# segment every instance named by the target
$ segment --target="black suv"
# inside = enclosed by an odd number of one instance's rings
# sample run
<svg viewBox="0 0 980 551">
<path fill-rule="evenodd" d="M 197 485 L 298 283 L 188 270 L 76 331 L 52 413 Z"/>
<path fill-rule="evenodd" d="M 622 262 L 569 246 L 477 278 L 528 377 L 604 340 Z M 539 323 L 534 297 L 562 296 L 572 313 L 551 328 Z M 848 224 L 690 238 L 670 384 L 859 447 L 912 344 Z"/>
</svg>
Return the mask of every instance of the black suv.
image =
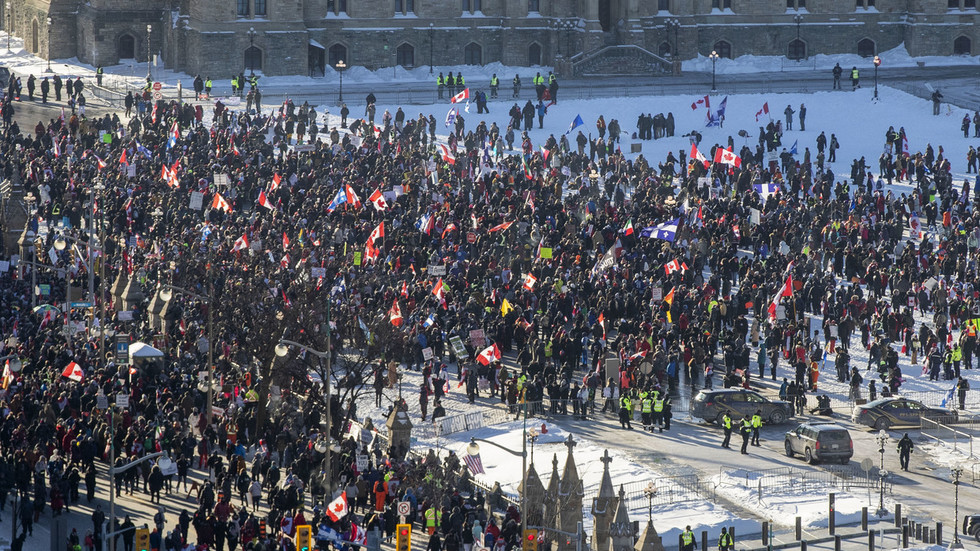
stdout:
<svg viewBox="0 0 980 551">
<path fill-rule="evenodd" d="M 733 420 L 752 415 L 761 410 L 763 419 L 769 424 L 780 424 L 786 420 L 790 409 L 788 402 L 770 400 L 755 391 L 734 388 L 719 390 L 701 390 L 694 399 L 692 403 L 691 412 L 692 417 L 703 419 L 710 422 L 715 420 L 720 425 L 725 412 L 729 413 Z"/>
</svg>

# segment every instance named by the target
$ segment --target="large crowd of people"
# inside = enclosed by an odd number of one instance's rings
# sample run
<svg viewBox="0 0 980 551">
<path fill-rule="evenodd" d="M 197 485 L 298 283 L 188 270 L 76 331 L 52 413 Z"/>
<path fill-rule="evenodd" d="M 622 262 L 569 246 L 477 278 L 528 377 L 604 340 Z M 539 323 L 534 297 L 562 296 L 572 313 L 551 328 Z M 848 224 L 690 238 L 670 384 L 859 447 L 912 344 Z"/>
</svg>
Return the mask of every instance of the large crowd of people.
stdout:
<svg viewBox="0 0 980 551">
<path fill-rule="evenodd" d="M 115 492 L 146 492 L 148 501 L 190 490 L 195 502 L 169 527 L 162 507 L 159 519 L 123 519 L 121 541 L 130 547 L 136 525 L 149 524 L 156 549 L 274 549 L 301 524 L 312 524 L 322 544 L 395 531 L 394 502 L 411 501 L 416 522 L 431 530 L 430 551 L 519 546 L 519 510 L 492 516 L 455 456 L 444 461 L 373 443 L 367 467 L 354 460 L 365 444 L 346 435 L 363 395 L 375 391 L 380 410 L 403 404 L 417 423 L 448 414 L 443 385 L 456 378 L 473 401 L 482 392 L 509 403 L 570 400 L 577 415 L 635 410 L 660 397 L 716 384 L 751 386 L 753 359 L 761 377 L 786 378 L 796 404 L 816 388 L 823 355 L 829 349 L 839 381 L 872 367 L 883 392 L 896 392 L 902 384 L 898 353 L 926 360 L 937 376 L 954 379 L 972 366 L 976 348 L 978 221 L 973 206 L 980 190 L 968 181 L 954 182 L 941 148 L 904 156 L 899 131 L 884 140 L 893 151 L 877 175 L 859 159 L 843 175 L 821 157 L 767 161 L 783 130 L 775 125 L 761 129 L 758 149 L 743 147 L 716 164 L 689 158 L 687 148 L 657 160 L 627 158 L 599 119 L 597 141 L 551 137 L 537 149 L 526 134 L 516 141 L 494 123 L 455 121 L 448 140 L 437 135 L 434 118 L 387 114 L 341 121 L 292 102 L 260 113 L 207 104 L 158 101 L 139 106 L 128 121 L 116 114 L 87 117 L 75 110 L 25 129 L 14 120 L 18 102 L 8 93 L 3 105 L 2 177 L 33 196 L 20 250 L 3 251 L 9 270 L 0 274 L 0 356 L 7 356 L 0 399 L 0 508 L 15 502 L 21 544 L 46 506 L 57 514 L 94 498 L 99 465 L 127 463 L 155 451 L 167 451 L 172 464 L 154 459 L 115 476 Z M 114 361 L 111 335 L 158 345 L 165 363 L 130 367 Z M 75 536 L 79 546 L 101 550 L 105 508 L 99 503 L 90 534 Z M 281 337 L 325 351 L 329 374 L 315 356 L 296 348 L 277 360 Z M 67 271 L 73 297 L 86 296 L 90 276 L 97 296 L 77 308 L 66 307 L 66 283 L 57 270 Z M 335 521 L 322 507 L 344 491 L 352 512 Z M 403 399 L 399 373 L 421 370 L 425 382 Z M 217 384 L 213 405 L 199 376 L 211 357 Z M 129 395 L 129 408 L 99 409 L 100 396 Z M 849 365 L 849 349 L 870 349 L 869 366 Z M 894 192 L 881 179 L 910 181 L 909 193 Z M 160 310 L 161 286 L 173 286 L 169 309 Z M 699 144 L 708 160 L 731 139 L 724 145 Z M 810 314 L 823 316 L 822 330 L 810 332 Z M 319 384 L 326 376 L 335 391 L 326 399 Z M 605 371 L 609 357 L 620 360 L 615 377 Z"/>
</svg>

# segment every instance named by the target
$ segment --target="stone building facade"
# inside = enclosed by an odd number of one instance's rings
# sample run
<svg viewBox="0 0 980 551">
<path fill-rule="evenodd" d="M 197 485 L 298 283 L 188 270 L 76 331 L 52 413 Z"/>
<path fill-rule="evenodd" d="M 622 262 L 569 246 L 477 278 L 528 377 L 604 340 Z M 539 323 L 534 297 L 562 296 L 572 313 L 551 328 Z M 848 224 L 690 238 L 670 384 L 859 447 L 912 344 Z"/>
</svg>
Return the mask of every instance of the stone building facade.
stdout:
<svg viewBox="0 0 980 551">
<path fill-rule="evenodd" d="M 148 53 L 170 68 L 221 79 L 250 67 L 269 75 L 319 73 L 343 59 L 348 66 L 384 67 L 500 63 L 508 65 L 592 65 L 601 71 L 614 72 L 663 66 L 671 59 L 688 59 L 714 51 L 724 58 L 750 54 L 804 58 L 815 54 L 856 53 L 871 56 L 904 43 L 912 56 L 973 54 L 980 50 L 976 0 L 369 0 L 9 0 L 0 1 L 0 23 L 25 40 L 26 49 L 46 58 L 77 58 L 91 64 L 113 65 L 129 58 L 144 64 Z M 630 55 L 603 59 L 611 45 Z"/>
</svg>

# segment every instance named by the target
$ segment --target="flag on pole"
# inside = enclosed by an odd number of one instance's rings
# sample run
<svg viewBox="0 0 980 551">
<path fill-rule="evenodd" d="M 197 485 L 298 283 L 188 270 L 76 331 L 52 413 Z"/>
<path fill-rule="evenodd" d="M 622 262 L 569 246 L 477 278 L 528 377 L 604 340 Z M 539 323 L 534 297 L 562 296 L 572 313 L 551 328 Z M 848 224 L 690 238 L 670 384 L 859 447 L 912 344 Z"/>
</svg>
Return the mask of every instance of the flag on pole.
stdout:
<svg viewBox="0 0 980 551">
<path fill-rule="evenodd" d="M 266 195 L 264 190 L 259 193 L 258 199 L 258 204 L 263 207 L 270 210 L 274 210 L 276 208 L 272 204 L 268 199 Z"/>
<path fill-rule="evenodd" d="M 678 218 L 659 225 L 645 228 L 640 232 L 641 237 L 662 239 L 671 242 L 675 240 L 677 231 L 679 230 L 680 219 Z"/>
<path fill-rule="evenodd" d="M 482 465 L 482 461 L 479 454 L 475 455 L 471 455 L 467 453 L 463 455 L 463 459 L 466 464 L 472 475 L 485 474 L 485 471 Z"/>
<path fill-rule="evenodd" d="M 243 234 L 241 237 L 236 240 L 233 246 L 233 251 L 237 251 L 249 248 L 249 242 L 247 236 L 247 234 Z"/>
<path fill-rule="evenodd" d="M 571 132 L 576 128 L 585 124 L 580 114 L 575 117 L 575 118 L 570 125 L 568 129 L 565 133 L 566 135 Z"/>
<path fill-rule="evenodd" d="M 688 269 L 686 264 L 675 258 L 674 260 L 664 265 L 666 274 L 667 275 L 677 271 L 685 271 Z"/>
<path fill-rule="evenodd" d="M 477 355 L 477 361 L 483 365 L 488 365 L 493 362 L 499 361 L 501 358 L 501 352 L 496 344 L 493 344 L 486 348 Z"/>
<path fill-rule="evenodd" d="M 796 140 L 790 149 L 789 153 L 792 155 L 797 155 L 798 153 L 798 140 Z"/>
<path fill-rule="evenodd" d="M 425 234 L 430 235 L 435 223 L 435 219 L 433 213 L 424 213 L 418 220 L 415 225 L 416 229 Z"/>
<path fill-rule="evenodd" d="M 347 195 L 344 189 L 339 189 L 334 198 L 328 206 L 326 212 L 331 213 L 342 204 L 347 203 Z"/>
<path fill-rule="evenodd" d="M 710 109 L 709 95 L 705 95 L 704 97 L 699 99 L 694 102 L 692 102 L 691 106 L 692 110 L 696 110 L 699 105 L 703 105 L 707 108 Z"/>
<path fill-rule="evenodd" d="M 441 158 L 446 162 L 453 165 L 455 164 L 455 157 L 450 149 L 446 145 L 442 144 L 437 144 L 438 150 L 439 148 Z"/>
<path fill-rule="evenodd" d="M 379 211 L 383 211 L 387 209 L 387 204 L 383 195 L 378 187 L 368 198 L 369 202 L 373 205 L 375 209 Z"/>
<path fill-rule="evenodd" d="M 469 88 L 465 88 L 465 89 L 457 94 L 450 99 L 451 103 L 458 103 L 464 100 L 468 100 L 470 96 L 469 92 Z"/>
<path fill-rule="evenodd" d="M 504 317 L 511 311 L 513 310 L 513 307 L 508 300 L 504 298 L 501 304 L 501 316 Z"/>
<path fill-rule="evenodd" d="M 346 491 L 344 491 L 334 500 L 327 506 L 327 514 L 334 522 L 338 521 L 349 513 Z"/>
<path fill-rule="evenodd" d="M 76 363 L 72 361 L 66 367 L 62 372 L 62 376 L 74 381 L 78 382 L 82 381 L 84 377 L 84 373 L 81 367 Z"/>
<path fill-rule="evenodd" d="M 398 327 L 403 323 L 403 319 L 397 299 L 395 300 L 389 312 L 389 317 L 390 321 L 393 326 Z"/>
<path fill-rule="evenodd" d="M 529 273 L 525 275 L 525 278 L 523 284 L 523 288 L 529 291 L 532 291 L 536 283 L 537 279 L 533 274 Z"/>
<path fill-rule="evenodd" d="M 765 102 L 762 108 L 757 112 L 755 117 L 756 121 L 757 122 L 758 122 L 760 117 L 764 114 L 768 115 L 770 111 L 769 112 L 769 107 L 767 102 Z"/>
<path fill-rule="evenodd" d="M 754 184 L 753 187 L 755 191 L 759 193 L 762 197 L 764 201 L 768 200 L 768 197 L 777 193 L 780 191 L 780 184 L 770 183 L 768 184 Z"/>
<path fill-rule="evenodd" d="M 276 191 L 281 184 L 282 177 L 277 173 L 275 173 L 269 188 L 270 192 Z"/>
<path fill-rule="evenodd" d="M 213 199 L 211 207 L 213 209 L 219 209 L 223 210 L 228 213 L 232 213 L 232 208 L 229 202 L 222 197 L 219 193 L 215 193 L 214 199 Z"/>
<path fill-rule="evenodd" d="M 488 232 L 492 233 L 493 232 L 502 231 L 507 229 L 515 222 L 511 221 L 508 221 L 495 226 L 489 229 Z"/>
<path fill-rule="evenodd" d="M 740 167 L 741 163 L 740 157 L 735 154 L 730 150 L 720 147 L 718 147 L 715 152 L 714 161 L 716 163 L 729 165 L 735 167 Z"/>
<path fill-rule="evenodd" d="M 629 236 L 634 234 L 634 228 L 632 223 L 632 219 L 630 218 L 627 222 L 623 229 L 623 231 L 624 235 Z"/>
<path fill-rule="evenodd" d="M 452 106 L 447 113 L 445 120 L 445 126 L 448 128 L 454 125 L 456 118 L 458 115 L 458 108 Z"/>
<path fill-rule="evenodd" d="M 353 189 L 349 184 L 345 184 L 344 190 L 346 197 L 346 202 L 351 205 L 355 208 L 361 208 L 362 204 L 359 198 Z"/>
<path fill-rule="evenodd" d="M 703 164 L 705 168 L 709 168 L 710 164 L 709 160 L 699 151 L 696 144 L 692 143 L 691 150 L 689 157 L 692 159 L 695 159 Z"/>
<path fill-rule="evenodd" d="M 718 109 L 712 113 L 709 108 L 708 120 L 705 127 L 720 126 L 725 117 L 725 113 L 727 105 L 727 95 L 722 101 Z"/>
</svg>

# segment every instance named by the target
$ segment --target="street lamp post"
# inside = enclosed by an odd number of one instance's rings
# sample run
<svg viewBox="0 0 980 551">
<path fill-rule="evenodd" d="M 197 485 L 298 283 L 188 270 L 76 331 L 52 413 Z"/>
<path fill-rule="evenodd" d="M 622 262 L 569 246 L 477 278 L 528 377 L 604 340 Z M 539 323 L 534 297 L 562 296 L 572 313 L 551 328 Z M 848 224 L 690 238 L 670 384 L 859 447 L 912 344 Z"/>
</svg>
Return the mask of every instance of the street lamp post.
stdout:
<svg viewBox="0 0 980 551">
<path fill-rule="evenodd" d="M 339 73 L 340 81 L 338 99 L 338 103 L 343 103 L 343 89 L 342 91 L 343 83 L 343 75 L 345 68 L 346 70 L 347 65 L 343 59 L 339 59 L 335 66 Z"/>
<path fill-rule="evenodd" d="M 47 68 L 45 69 L 45 73 L 52 73 L 51 64 L 51 36 L 52 18 L 47 16 L 46 23 L 48 32 L 47 35 Z"/>
<path fill-rule="evenodd" d="M 250 41 L 249 56 L 245 56 L 249 63 L 250 77 L 254 77 L 254 60 L 249 57 L 254 55 L 254 38 L 256 34 L 254 27 L 250 27 L 248 33 Z"/>
<path fill-rule="evenodd" d="M 331 367 L 331 335 L 329 309 L 328 305 L 326 325 L 327 329 L 327 351 L 319 351 L 294 341 L 281 339 L 275 348 L 275 354 L 280 357 L 285 357 L 288 353 L 290 347 L 298 348 L 316 356 L 321 361 L 326 360 L 325 393 L 327 397 L 326 417 L 327 433 L 328 442 L 332 440 L 332 422 Z M 332 472 L 330 454 L 330 447 L 328 443 L 325 455 L 325 468 L 327 481 L 325 483 L 326 499 L 332 499 Z"/>
<path fill-rule="evenodd" d="M 146 26 L 146 33 L 147 43 L 146 47 L 147 59 L 147 75 L 146 77 L 148 82 L 152 82 L 151 71 L 151 57 L 150 43 L 152 27 L 149 23 Z"/>
<path fill-rule="evenodd" d="M 796 47 L 799 48 L 800 44 L 800 38 L 801 24 L 803 20 L 803 16 L 800 14 L 796 14 L 794 17 L 794 21 L 796 24 L 796 31 L 797 29 L 796 38 Z M 796 55 L 798 62 L 801 62 L 804 56 L 797 50 Z"/>
<path fill-rule="evenodd" d="M 962 549 L 963 545 L 959 538 L 958 527 L 959 518 L 958 509 L 958 491 L 960 483 L 960 478 L 963 472 L 963 468 L 957 465 L 950 470 L 953 477 L 954 491 L 954 520 L 953 524 L 954 528 L 954 537 L 947 549 Z"/>
<path fill-rule="evenodd" d="M 10 1 L 6 1 L 5 6 L 5 11 L 7 23 L 5 30 L 7 34 L 7 47 L 8 53 L 11 53 L 11 36 L 12 32 L 11 25 L 12 18 L 10 13 L 12 8 Z"/>
<path fill-rule="evenodd" d="M 526 504 L 527 482 L 527 459 L 528 457 L 527 444 L 529 433 L 526 427 L 527 401 L 524 402 L 525 422 L 522 452 L 517 452 L 494 442 L 484 439 L 472 437 L 470 443 L 466 449 L 467 453 L 472 456 L 479 455 L 480 448 L 476 441 L 483 442 L 494 446 L 515 456 L 522 458 L 522 477 L 520 501 L 521 511 L 521 534 L 523 535 L 527 527 L 527 509 Z"/>
<path fill-rule="evenodd" d="M 880 430 L 876 438 L 879 448 L 880 459 L 879 474 L 879 506 L 876 516 L 883 517 L 887 515 L 884 505 L 884 480 L 888 473 L 884 468 L 884 460 L 885 444 L 888 439 L 888 437 L 884 430 Z"/>
<path fill-rule="evenodd" d="M 878 72 L 878 68 L 881 63 L 881 58 L 876 54 L 873 59 L 874 71 L 874 88 L 873 99 L 876 100 L 878 99 L 878 78 L 877 76 Z"/>
<path fill-rule="evenodd" d="M 430 75 L 434 74 L 433 73 L 433 61 L 434 39 L 434 23 L 429 22 L 429 58 Z"/>
<path fill-rule="evenodd" d="M 679 20 L 675 18 L 671 18 L 666 20 L 666 25 L 668 29 L 673 31 L 674 38 L 672 46 L 671 55 L 671 59 L 672 61 L 676 60 L 678 47 L 678 31 L 680 24 Z"/>
<path fill-rule="evenodd" d="M 652 481 L 643 489 L 644 493 L 648 499 L 648 519 L 650 524 L 652 524 L 652 501 L 655 496 L 657 492 L 656 485 Z"/>
<path fill-rule="evenodd" d="M 715 68 L 717 60 L 720 58 L 716 51 L 713 50 L 709 55 L 712 63 L 712 81 L 711 92 L 717 92 L 716 85 L 716 77 L 715 79 L 716 72 Z"/>
<path fill-rule="evenodd" d="M 214 306 L 211 300 L 213 294 L 212 279 L 209 273 L 207 277 L 209 284 L 208 295 L 202 295 L 183 288 L 165 284 L 162 284 L 160 290 L 160 298 L 166 302 L 172 299 L 174 292 L 189 296 L 205 302 L 208 308 L 207 331 L 208 337 L 207 361 L 208 387 L 206 409 L 206 414 L 208 425 L 212 424 L 213 418 L 214 388 L 214 374 L 213 353 L 214 347 L 213 316 Z M 210 257 L 207 264 L 210 265 Z M 210 246 L 209 248 L 209 258 L 210 256 Z"/>
</svg>

